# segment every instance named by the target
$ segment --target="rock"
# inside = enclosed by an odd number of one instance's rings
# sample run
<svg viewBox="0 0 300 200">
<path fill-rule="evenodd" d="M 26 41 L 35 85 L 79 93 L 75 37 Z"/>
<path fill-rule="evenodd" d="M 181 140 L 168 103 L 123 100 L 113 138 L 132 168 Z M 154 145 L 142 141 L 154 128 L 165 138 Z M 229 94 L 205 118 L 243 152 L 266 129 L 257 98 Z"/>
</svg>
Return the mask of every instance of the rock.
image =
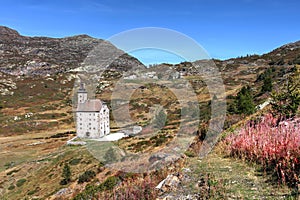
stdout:
<svg viewBox="0 0 300 200">
<path fill-rule="evenodd" d="M 162 190 L 162 186 L 163 187 L 166 180 L 166 179 L 162 180 L 155 188 L 156 189 Z"/>
<path fill-rule="evenodd" d="M 151 163 L 155 163 L 153 162 L 158 161 L 165 159 L 168 155 L 164 154 L 153 154 L 155 155 L 151 155 L 149 159 L 150 164 Z"/>
<path fill-rule="evenodd" d="M 160 190 L 160 191 L 164 192 L 172 190 L 176 190 L 180 183 L 181 182 L 178 176 L 173 175 L 169 175 L 165 178 L 167 179 L 162 180 L 156 187 L 156 189 Z"/>
<path fill-rule="evenodd" d="M 191 171 L 191 169 L 189 168 L 182 168 L 182 171 L 185 173 L 190 173 Z"/>
<path fill-rule="evenodd" d="M 168 175 L 165 181 L 164 186 L 174 189 L 174 188 L 176 189 L 180 183 L 180 181 L 178 177 L 173 175 Z"/>
<path fill-rule="evenodd" d="M 63 188 L 59 190 L 55 195 L 56 196 L 64 196 L 71 193 L 73 191 L 71 189 L 67 188 Z"/>
</svg>

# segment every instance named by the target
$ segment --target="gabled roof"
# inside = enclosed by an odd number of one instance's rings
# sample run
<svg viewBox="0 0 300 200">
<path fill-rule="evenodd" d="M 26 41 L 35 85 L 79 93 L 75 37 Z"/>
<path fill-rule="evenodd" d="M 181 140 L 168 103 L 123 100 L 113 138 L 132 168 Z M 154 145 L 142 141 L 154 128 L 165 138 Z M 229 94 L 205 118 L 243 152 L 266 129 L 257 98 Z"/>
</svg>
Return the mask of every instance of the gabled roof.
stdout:
<svg viewBox="0 0 300 200">
<path fill-rule="evenodd" d="M 102 103 L 101 100 L 97 99 L 91 99 L 93 100 L 88 100 L 83 103 L 79 103 L 77 108 L 77 112 L 98 112 L 100 111 L 102 107 Z"/>
</svg>

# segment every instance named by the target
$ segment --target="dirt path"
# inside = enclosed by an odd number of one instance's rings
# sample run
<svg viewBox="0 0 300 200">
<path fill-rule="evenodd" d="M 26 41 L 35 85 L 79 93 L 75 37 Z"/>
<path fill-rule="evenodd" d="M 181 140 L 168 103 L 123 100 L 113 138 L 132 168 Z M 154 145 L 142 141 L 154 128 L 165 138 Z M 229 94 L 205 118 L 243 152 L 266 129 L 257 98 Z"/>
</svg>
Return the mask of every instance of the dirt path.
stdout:
<svg viewBox="0 0 300 200">
<path fill-rule="evenodd" d="M 185 186 L 194 192 L 202 190 L 201 188 L 210 186 L 210 190 L 208 195 L 210 199 L 288 199 L 297 199 L 291 196 L 291 190 L 284 186 L 280 186 L 275 182 L 270 180 L 270 176 L 268 176 L 258 170 L 258 166 L 248 164 L 242 161 L 231 158 L 227 158 L 215 152 L 213 152 L 205 158 L 201 160 L 197 158 L 192 158 L 187 167 L 191 170 L 187 174 L 192 177 L 194 185 L 187 182 Z M 206 184 L 200 183 L 203 179 L 207 182 Z"/>
</svg>

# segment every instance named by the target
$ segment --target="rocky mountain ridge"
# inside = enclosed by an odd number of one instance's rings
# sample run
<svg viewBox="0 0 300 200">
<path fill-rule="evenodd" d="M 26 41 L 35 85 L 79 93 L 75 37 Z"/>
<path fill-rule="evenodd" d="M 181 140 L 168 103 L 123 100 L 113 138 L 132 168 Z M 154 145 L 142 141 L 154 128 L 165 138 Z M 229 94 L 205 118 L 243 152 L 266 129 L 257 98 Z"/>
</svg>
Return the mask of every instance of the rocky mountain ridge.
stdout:
<svg viewBox="0 0 300 200">
<path fill-rule="evenodd" d="M 0 72 L 12 75 L 51 75 L 66 72 L 72 69 L 79 67 L 93 49 L 97 47 L 100 44 L 104 42 L 104 40 L 93 38 L 87 35 L 80 35 L 62 38 L 36 37 L 21 36 L 17 31 L 0 25 Z M 141 62 L 125 53 L 114 61 L 110 66 L 117 69 L 127 70 L 128 66 L 144 66 Z M 111 44 L 107 42 L 102 50 L 106 51 L 119 50 Z"/>
</svg>

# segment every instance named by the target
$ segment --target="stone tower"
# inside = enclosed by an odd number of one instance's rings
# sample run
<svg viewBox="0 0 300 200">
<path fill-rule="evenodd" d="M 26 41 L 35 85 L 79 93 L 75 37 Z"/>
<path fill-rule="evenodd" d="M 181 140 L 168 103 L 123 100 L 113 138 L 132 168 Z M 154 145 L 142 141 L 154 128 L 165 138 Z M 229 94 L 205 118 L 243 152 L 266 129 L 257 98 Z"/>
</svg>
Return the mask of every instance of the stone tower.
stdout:
<svg viewBox="0 0 300 200">
<path fill-rule="evenodd" d="M 81 103 L 85 103 L 83 102 L 87 101 L 87 92 L 85 88 L 84 89 L 84 84 L 82 83 L 80 83 L 80 87 L 78 91 L 78 104 Z"/>
</svg>

